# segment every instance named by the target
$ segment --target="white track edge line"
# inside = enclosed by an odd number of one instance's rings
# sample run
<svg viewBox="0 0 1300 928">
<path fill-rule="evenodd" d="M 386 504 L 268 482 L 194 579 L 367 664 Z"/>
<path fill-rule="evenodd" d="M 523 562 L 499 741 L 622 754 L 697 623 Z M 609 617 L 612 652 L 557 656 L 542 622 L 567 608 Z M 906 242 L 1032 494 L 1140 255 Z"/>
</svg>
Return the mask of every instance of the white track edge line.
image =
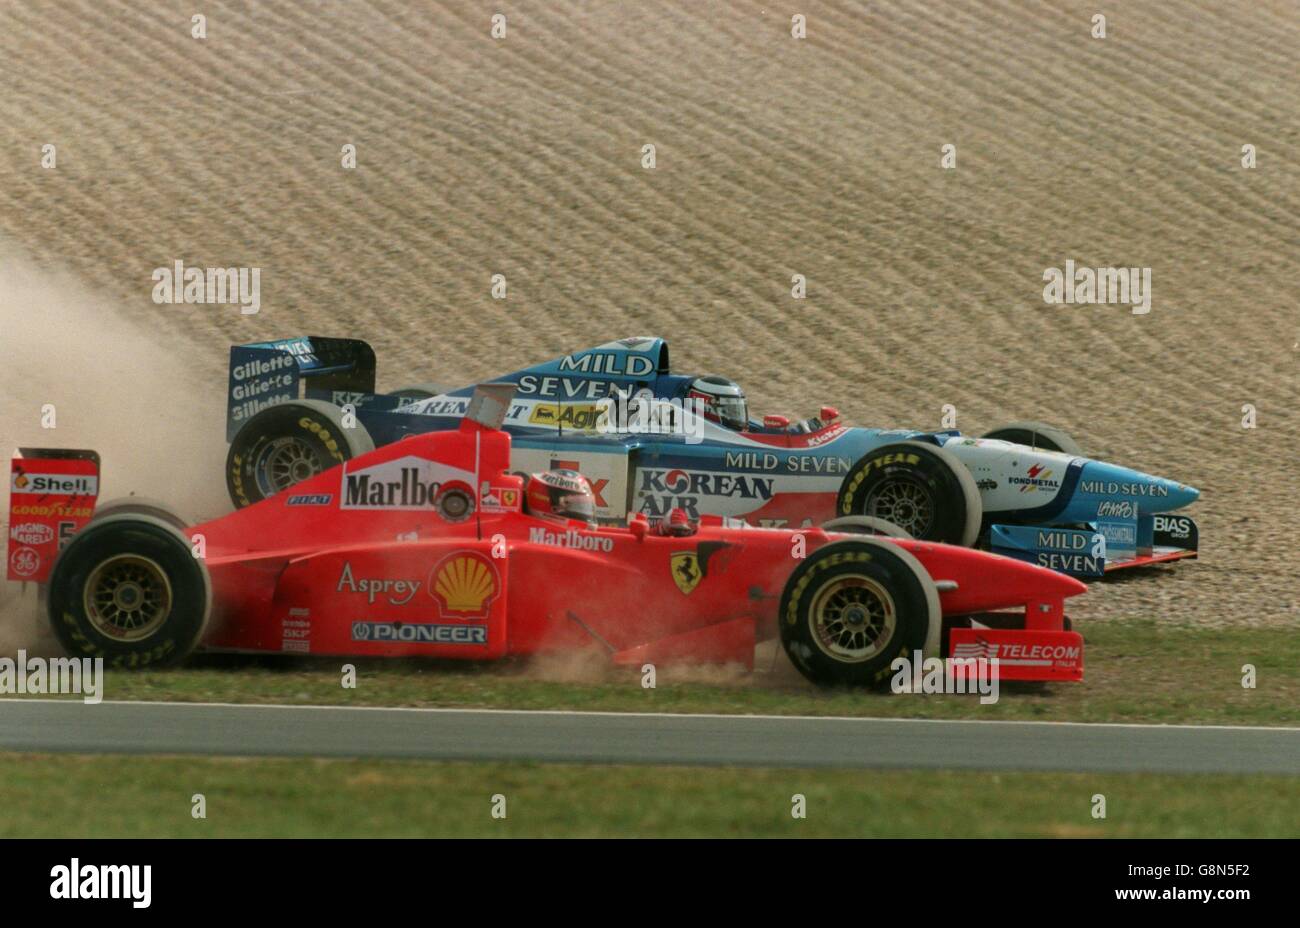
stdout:
<svg viewBox="0 0 1300 928">
<path fill-rule="evenodd" d="M 797 720 L 802 721 L 926 723 L 947 724 L 1046 726 L 1063 726 L 1091 728 L 1179 729 L 1300 733 L 1300 727 L 1270 726 L 1199 725 L 1184 723 L 1136 723 L 971 719 L 924 719 L 920 718 L 701 713 L 630 712 L 544 709 L 509 709 L 437 707 L 366 706 L 299 704 L 162 701 L 156 700 L 106 700 L 89 704 L 80 699 L 14 698 L 0 697 L 0 705 L 30 703 L 74 705 L 151 706 L 256 709 L 284 709 L 465 714 L 496 714 L 507 715 L 687 719 Z"/>
</svg>

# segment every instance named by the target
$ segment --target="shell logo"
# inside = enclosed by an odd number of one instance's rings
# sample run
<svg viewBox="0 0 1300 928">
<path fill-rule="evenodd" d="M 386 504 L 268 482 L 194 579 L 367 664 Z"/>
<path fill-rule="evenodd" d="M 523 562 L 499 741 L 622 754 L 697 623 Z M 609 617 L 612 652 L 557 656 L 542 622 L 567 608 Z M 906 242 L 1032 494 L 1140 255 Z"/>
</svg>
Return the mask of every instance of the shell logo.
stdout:
<svg viewBox="0 0 1300 928">
<path fill-rule="evenodd" d="M 444 617 L 451 615 L 458 618 L 485 618 L 499 592 L 500 587 L 497 569 L 490 559 L 477 552 L 456 552 L 444 558 L 431 571 L 427 588 L 430 594 L 439 604 Z"/>
<path fill-rule="evenodd" d="M 23 489 L 28 485 L 29 481 L 25 474 L 19 473 L 15 479 L 14 486 L 18 489 Z"/>
</svg>

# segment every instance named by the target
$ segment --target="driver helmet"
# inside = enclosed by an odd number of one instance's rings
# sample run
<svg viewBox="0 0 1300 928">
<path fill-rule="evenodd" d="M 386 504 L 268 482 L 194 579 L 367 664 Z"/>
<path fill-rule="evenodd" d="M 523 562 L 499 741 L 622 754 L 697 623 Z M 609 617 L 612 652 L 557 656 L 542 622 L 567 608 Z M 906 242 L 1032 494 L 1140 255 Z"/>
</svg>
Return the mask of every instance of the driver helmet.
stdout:
<svg viewBox="0 0 1300 928">
<path fill-rule="evenodd" d="M 728 428 L 739 431 L 744 431 L 748 425 L 747 405 L 744 393 L 738 384 L 721 376 L 710 375 L 695 379 L 691 385 L 687 394 L 687 399 L 699 401 L 703 407 L 705 417 Z"/>
<path fill-rule="evenodd" d="M 661 533 L 668 536 L 677 537 L 684 537 L 695 534 L 696 528 L 691 521 L 685 509 L 681 507 L 674 507 L 669 513 L 659 524 Z"/>
<path fill-rule="evenodd" d="M 527 511 L 536 516 L 562 521 L 574 519 L 595 527 L 595 498 L 587 479 L 577 471 L 566 469 L 555 469 L 530 475 L 526 485 L 525 502 Z"/>
</svg>

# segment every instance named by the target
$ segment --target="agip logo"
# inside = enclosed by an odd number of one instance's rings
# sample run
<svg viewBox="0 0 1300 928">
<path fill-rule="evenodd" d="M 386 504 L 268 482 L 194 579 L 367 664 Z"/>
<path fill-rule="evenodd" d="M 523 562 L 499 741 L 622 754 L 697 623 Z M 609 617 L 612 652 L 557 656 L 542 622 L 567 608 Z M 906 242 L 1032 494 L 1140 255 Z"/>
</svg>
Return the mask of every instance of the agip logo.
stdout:
<svg viewBox="0 0 1300 928">
<path fill-rule="evenodd" d="M 530 415 L 529 422 L 534 424 L 585 431 L 595 430 L 601 423 L 606 410 L 598 406 L 587 404 L 539 403 Z"/>
<path fill-rule="evenodd" d="M 477 552 L 467 551 L 454 553 L 444 558 L 431 570 L 427 587 L 430 595 L 438 602 L 442 617 L 460 619 L 485 619 L 500 591 L 499 575 L 495 564 L 487 557 Z"/>
</svg>

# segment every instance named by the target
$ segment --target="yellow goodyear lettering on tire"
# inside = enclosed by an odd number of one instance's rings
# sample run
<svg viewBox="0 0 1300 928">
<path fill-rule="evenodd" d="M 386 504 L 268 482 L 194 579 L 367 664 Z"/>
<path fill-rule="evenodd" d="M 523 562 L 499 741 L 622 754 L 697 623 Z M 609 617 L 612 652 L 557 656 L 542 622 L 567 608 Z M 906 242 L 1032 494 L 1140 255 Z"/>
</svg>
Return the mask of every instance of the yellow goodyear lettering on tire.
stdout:
<svg viewBox="0 0 1300 928">
<path fill-rule="evenodd" d="M 919 454 L 908 452 L 899 452 L 884 455 L 869 461 L 855 472 L 850 479 L 846 490 L 843 494 L 840 509 L 842 515 L 852 515 L 854 498 L 858 488 L 865 479 L 875 470 L 894 464 L 905 464 L 914 465 L 919 463 L 920 458 Z"/>
<path fill-rule="evenodd" d="M 251 501 L 244 489 L 242 474 L 242 467 L 243 461 L 242 457 L 238 455 L 232 456 L 230 477 L 234 492 L 241 504 L 246 506 L 251 505 Z"/>
<path fill-rule="evenodd" d="M 860 563 L 872 560 L 872 554 L 862 551 L 837 552 L 813 562 L 809 568 L 794 586 L 787 607 L 785 619 L 786 623 L 792 626 L 798 624 L 798 605 L 806 588 L 812 583 L 816 574 L 828 568 L 844 563 Z"/>
<path fill-rule="evenodd" d="M 859 563 L 872 560 L 872 555 L 866 552 L 857 551 L 853 552 L 838 552 L 829 556 L 822 561 L 819 566 L 823 568 L 837 565 L 843 563 Z"/>
<path fill-rule="evenodd" d="M 70 636 L 82 651 L 84 656 L 96 657 L 102 655 L 102 650 L 88 639 L 81 631 L 73 615 L 65 611 L 62 615 L 62 621 L 70 628 Z"/>
<path fill-rule="evenodd" d="M 805 588 L 806 588 L 811 581 L 812 577 L 812 570 L 804 574 L 796 584 L 789 599 L 786 612 L 786 623 L 792 626 L 796 625 L 798 621 L 798 604 Z"/>
<path fill-rule="evenodd" d="M 111 666 L 119 669 L 140 667 L 155 663 L 167 657 L 175 648 L 175 643 L 169 639 L 156 647 L 143 652 L 136 652 L 126 655 L 119 655 L 112 660 Z"/>
<path fill-rule="evenodd" d="M 314 420 L 308 417 L 298 419 L 298 425 L 317 436 L 332 456 L 339 461 L 345 460 L 339 448 L 338 444 L 329 431 Z"/>
<path fill-rule="evenodd" d="M 133 668 L 154 663 L 165 658 L 176 648 L 175 641 L 167 640 L 155 647 L 146 651 L 117 656 L 109 660 L 109 666 L 116 668 Z M 65 611 L 62 614 L 62 621 L 69 627 L 70 636 L 81 652 L 82 656 L 95 657 L 103 656 L 105 652 L 85 636 L 72 613 Z"/>
</svg>

